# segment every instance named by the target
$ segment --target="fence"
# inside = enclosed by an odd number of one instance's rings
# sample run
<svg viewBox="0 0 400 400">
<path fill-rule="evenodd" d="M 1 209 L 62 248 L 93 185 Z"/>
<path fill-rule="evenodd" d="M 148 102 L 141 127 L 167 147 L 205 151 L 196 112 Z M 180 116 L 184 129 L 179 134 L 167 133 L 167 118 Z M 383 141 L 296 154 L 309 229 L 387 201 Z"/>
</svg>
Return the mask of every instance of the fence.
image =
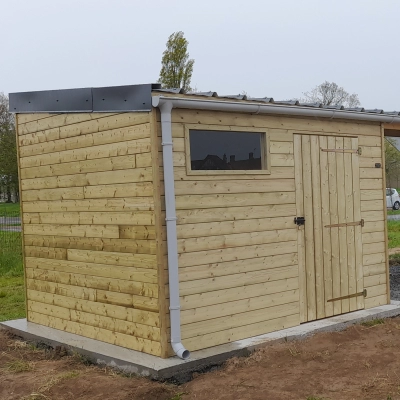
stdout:
<svg viewBox="0 0 400 400">
<path fill-rule="evenodd" d="M 11 205 L 14 209 L 9 209 L 4 205 L 0 204 L 0 273 L 5 273 L 10 270 L 21 267 L 22 263 L 21 225 L 21 222 L 19 210 L 16 210 L 16 205 Z"/>
</svg>

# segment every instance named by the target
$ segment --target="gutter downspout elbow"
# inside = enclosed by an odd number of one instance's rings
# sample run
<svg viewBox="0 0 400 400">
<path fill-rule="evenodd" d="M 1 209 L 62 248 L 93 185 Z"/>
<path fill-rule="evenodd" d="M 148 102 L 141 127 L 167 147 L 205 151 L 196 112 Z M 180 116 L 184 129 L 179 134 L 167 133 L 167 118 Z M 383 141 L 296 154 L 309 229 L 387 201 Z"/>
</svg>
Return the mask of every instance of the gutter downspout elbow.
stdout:
<svg viewBox="0 0 400 400">
<path fill-rule="evenodd" d="M 170 300 L 171 344 L 174 351 L 177 356 L 184 360 L 190 358 L 190 352 L 185 348 L 181 342 L 180 302 L 179 289 L 178 256 L 177 238 L 176 219 L 177 221 L 176 212 L 173 164 L 172 134 L 171 113 L 173 106 L 172 101 L 163 101 L 156 97 L 153 100 L 153 107 L 159 107 L 161 115 L 162 145 L 165 194 L 166 217 L 168 260 L 168 265 Z"/>
</svg>

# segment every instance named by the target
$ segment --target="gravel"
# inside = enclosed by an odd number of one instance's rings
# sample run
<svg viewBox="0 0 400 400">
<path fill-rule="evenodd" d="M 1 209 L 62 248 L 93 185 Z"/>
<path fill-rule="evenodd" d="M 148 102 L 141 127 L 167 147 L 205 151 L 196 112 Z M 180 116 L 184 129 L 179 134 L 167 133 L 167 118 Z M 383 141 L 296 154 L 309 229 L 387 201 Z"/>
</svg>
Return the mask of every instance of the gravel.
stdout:
<svg viewBox="0 0 400 400">
<path fill-rule="evenodd" d="M 392 265 L 394 266 L 390 266 L 390 281 L 391 299 L 394 300 L 400 301 L 400 265 Z"/>
</svg>

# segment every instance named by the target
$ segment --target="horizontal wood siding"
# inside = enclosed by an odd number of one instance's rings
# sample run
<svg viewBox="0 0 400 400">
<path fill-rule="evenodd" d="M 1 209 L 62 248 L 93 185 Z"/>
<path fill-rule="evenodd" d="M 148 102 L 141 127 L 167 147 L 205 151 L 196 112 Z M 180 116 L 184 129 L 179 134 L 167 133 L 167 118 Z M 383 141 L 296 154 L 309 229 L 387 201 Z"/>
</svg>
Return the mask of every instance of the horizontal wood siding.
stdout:
<svg viewBox="0 0 400 400">
<path fill-rule="evenodd" d="M 18 116 L 18 137 L 24 231 L 24 243 L 28 320 L 34 322 L 132 349 L 162 356 L 162 327 L 160 315 L 160 286 L 158 269 L 154 177 L 153 154 L 151 132 L 151 113 L 94 114 L 80 114 L 42 115 L 38 114 Z"/>
<path fill-rule="evenodd" d="M 300 324 L 297 230 L 293 220 L 296 215 L 294 178 L 293 133 L 358 136 L 362 152 L 360 162 L 361 194 L 361 211 L 366 224 L 363 230 L 365 288 L 376 287 L 366 299 L 366 307 L 372 307 L 382 303 L 383 295 L 387 290 L 384 274 L 385 249 L 383 195 L 383 170 L 375 168 L 375 163 L 382 163 L 380 125 L 333 121 L 319 121 L 306 119 L 187 110 L 172 110 L 172 130 L 174 149 L 174 169 L 176 197 L 182 332 L 183 343 L 190 350 L 196 350 Z M 188 175 L 186 169 L 185 131 L 192 123 L 205 129 L 222 128 L 234 131 L 236 127 L 251 129 L 265 129 L 270 141 L 269 154 L 271 165 L 271 174 L 199 175 Z M 161 157 L 161 128 L 158 124 L 158 148 Z M 168 284 L 165 293 L 168 297 Z"/>
</svg>

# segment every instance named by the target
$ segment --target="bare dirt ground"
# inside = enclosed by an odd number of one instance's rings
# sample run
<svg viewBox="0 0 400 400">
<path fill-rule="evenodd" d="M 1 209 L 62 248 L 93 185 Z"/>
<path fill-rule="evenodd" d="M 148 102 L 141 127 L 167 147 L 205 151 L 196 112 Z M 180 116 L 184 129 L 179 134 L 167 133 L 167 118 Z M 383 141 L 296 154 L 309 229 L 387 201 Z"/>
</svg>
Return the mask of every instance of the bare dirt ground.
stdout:
<svg viewBox="0 0 400 400">
<path fill-rule="evenodd" d="M 250 357 L 230 360 L 218 371 L 195 375 L 193 380 L 185 385 L 177 386 L 166 383 L 153 382 L 144 378 L 125 377 L 110 370 L 86 365 L 76 356 L 67 356 L 63 350 L 40 350 L 0 331 L 0 400 L 79 400 L 83 399 L 148 400 L 176 400 L 247 399 L 262 400 L 269 399 L 350 400 L 354 399 L 393 400 L 400 399 L 400 318 L 393 318 L 370 326 L 356 325 L 342 332 L 318 334 L 304 341 L 274 343 L 253 353 Z"/>
</svg>

